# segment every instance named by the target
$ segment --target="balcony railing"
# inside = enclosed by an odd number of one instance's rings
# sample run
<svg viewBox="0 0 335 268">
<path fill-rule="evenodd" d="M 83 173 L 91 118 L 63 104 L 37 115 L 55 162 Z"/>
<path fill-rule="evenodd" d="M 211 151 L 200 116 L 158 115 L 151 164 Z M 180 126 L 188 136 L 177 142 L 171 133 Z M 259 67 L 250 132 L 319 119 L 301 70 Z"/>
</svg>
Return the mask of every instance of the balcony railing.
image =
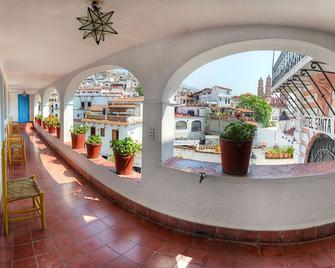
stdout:
<svg viewBox="0 0 335 268">
<path fill-rule="evenodd" d="M 293 52 L 289 52 L 286 51 L 282 52 L 281 53 L 272 69 L 272 85 L 274 85 L 283 77 L 296 65 L 305 57 L 305 55 Z"/>
</svg>

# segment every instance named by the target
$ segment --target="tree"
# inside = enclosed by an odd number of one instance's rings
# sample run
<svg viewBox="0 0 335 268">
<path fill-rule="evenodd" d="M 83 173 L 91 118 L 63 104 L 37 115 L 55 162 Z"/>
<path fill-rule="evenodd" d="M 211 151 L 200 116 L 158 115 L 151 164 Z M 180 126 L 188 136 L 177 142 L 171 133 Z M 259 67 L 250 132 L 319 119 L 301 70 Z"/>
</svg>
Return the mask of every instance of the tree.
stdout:
<svg viewBox="0 0 335 268">
<path fill-rule="evenodd" d="M 138 84 L 135 89 L 135 90 L 138 94 L 139 96 L 143 96 L 143 89 L 141 85 L 139 84 Z"/>
<path fill-rule="evenodd" d="M 268 102 L 263 98 L 258 96 L 252 95 L 241 95 L 240 98 L 240 102 L 238 105 L 239 108 L 244 108 L 252 110 L 255 112 L 255 120 L 263 126 L 261 127 L 269 127 L 270 125 L 270 121 L 272 109 Z"/>
</svg>

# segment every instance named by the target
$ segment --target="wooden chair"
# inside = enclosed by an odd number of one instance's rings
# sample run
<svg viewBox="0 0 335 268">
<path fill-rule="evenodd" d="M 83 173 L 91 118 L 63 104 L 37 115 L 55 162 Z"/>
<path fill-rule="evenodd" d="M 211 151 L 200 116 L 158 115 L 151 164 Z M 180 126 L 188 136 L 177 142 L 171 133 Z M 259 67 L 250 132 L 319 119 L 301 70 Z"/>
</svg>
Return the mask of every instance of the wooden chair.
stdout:
<svg viewBox="0 0 335 268">
<path fill-rule="evenodd" d="M 26 149 L 25 142 L 22 136 L 8 136 L 7 140 L 8 150 L 8 156 L 9 164 L 10 166 L 14 163 L 12 162 L 18 162 L 24 164 L 26 163 Z"/>
<path fill-rule="evenodd" d="M 18 123 L 13 123 L 11 120 L 9 123 L 9 135 L 20 135 L 20 128 Z"/>
<path fill-rule="evenodd" d="M 34 175 L 30 177 L 18 179 L 7 181 L 7 167 L 6 143 L 4 140 L 2 143 L 2 218 L 3 222 L 4 234 L 7 235 L 8 233 L 8 226 L 9 222 L 14 222 L 28 220 L 32 219 L 37 217 L 40 218 L 42 230 L 46 228 L 45 220 L 44 197 L 43 193 L 40 189 Z M 24 199 L 29 199 L 32 198 L 32 207 L 27 209 L 17 210 L 8 210 L 8 203 L 13 202 Z M 24 214 L 23 216 L 10 218 L 9 215 L 17 215 L 19 214 Z"/>
</svg>

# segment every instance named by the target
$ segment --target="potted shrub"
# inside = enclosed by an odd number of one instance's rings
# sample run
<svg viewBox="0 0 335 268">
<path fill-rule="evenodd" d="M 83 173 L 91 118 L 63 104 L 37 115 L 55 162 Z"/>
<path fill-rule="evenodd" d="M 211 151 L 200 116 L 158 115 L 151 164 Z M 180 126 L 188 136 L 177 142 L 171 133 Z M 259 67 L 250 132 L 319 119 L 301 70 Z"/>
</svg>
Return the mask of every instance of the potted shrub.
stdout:
<svg viewBox="0 0 335 268">
<path fill-rule="evenodd" d="M 47 124 L 49 128 L 49 133 L 52 134 L 56 132 L 56 126 L 58 125 L 59 121 L 57 117 L 53 115 L 50 115 L 48 119 Z"/>
<path fill-rule="evenodd" d="M 102 140 L 100 136 L 98 135 L 91 135 L 93 136 L 89 136 L 86 143 L 87 154 L 87 158 L 94 159 L 94 158 L 98 158 L 100 155 L 101 148 L 102 144 Z"/>
<path fill-rule="evenodd" d="M 237 121 L 228 124 L 225 128 L 223 132 L 220 136 L 220 140 L 221 160 L 223 172 L 228 174 L 237 175 L 243 175 L 247 174 L 248 170 L 251 152 L 253 139 L 256 133 L 256 126 L 246 123 L 242 121 Z"/>
<path fill-rule="evenodd" d="M 85 145 L 85 135 L 89 128 L 89 127 L 85 125 L 81 125 L 79 126 L 73 127 L 71 131 L 72 149 L 83 149 Z"/>
<path fill-rule="evenodd" d="M 36 117 L 37 121 L 37 123 L 40 127 L 42 124 L 42 120 L 43 116 L 40 114 L 39 113 Z"/>
<path fill-rule="evenodd" d="M 126 139 L 120 140 L 116 140 L 112 141 L 111 147 L 112 147 L 114 153 L 115 161 L 116 173 L 122 175 L 129 175 L 132 173 L 134 158 L 135 158 L 135 154 L 141 150 L 141 145 L 132 140 L 132 138 L 128 137 L 124 138 Z"/>
</svg>

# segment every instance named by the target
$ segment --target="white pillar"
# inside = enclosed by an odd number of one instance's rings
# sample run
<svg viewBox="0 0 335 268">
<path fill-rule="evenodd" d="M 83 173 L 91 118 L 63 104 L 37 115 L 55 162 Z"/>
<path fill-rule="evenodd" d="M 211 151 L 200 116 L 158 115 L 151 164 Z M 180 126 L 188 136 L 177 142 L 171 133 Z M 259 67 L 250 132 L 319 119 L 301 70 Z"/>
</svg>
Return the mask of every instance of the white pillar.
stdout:
<svg viewBox="0 0 335 268">
<path fill-rule="evenodd" d="M 162 116 L 161 129 L 162 136 L 161 137 L 162 146 L 161 157 L 162 161 L 164 161 L 173 157 L 173 145 L 175 137 L 175 128 L 174 109 L 174 104 L 170 102 L 166 103 L 163 103 L 162 106 L 163 112 Z"/>
<path fill-rule="evenodd" d="M 68 101 L 64 100 L 61 96 L 60 101 L 60 109 L 61 129 L 61 138 L 64 143 L 66 142 L 70 142 L 71 140 L 71 135 L 70 131 L 73 126 L 73 99 Z"/>
<path fill-rule="evenodd" d="M 43 117 L 45 117 L 49 116 L 50 113 L 49 102 L 44 96 L 42 103 L 42 113 Z"/>
</svg>

